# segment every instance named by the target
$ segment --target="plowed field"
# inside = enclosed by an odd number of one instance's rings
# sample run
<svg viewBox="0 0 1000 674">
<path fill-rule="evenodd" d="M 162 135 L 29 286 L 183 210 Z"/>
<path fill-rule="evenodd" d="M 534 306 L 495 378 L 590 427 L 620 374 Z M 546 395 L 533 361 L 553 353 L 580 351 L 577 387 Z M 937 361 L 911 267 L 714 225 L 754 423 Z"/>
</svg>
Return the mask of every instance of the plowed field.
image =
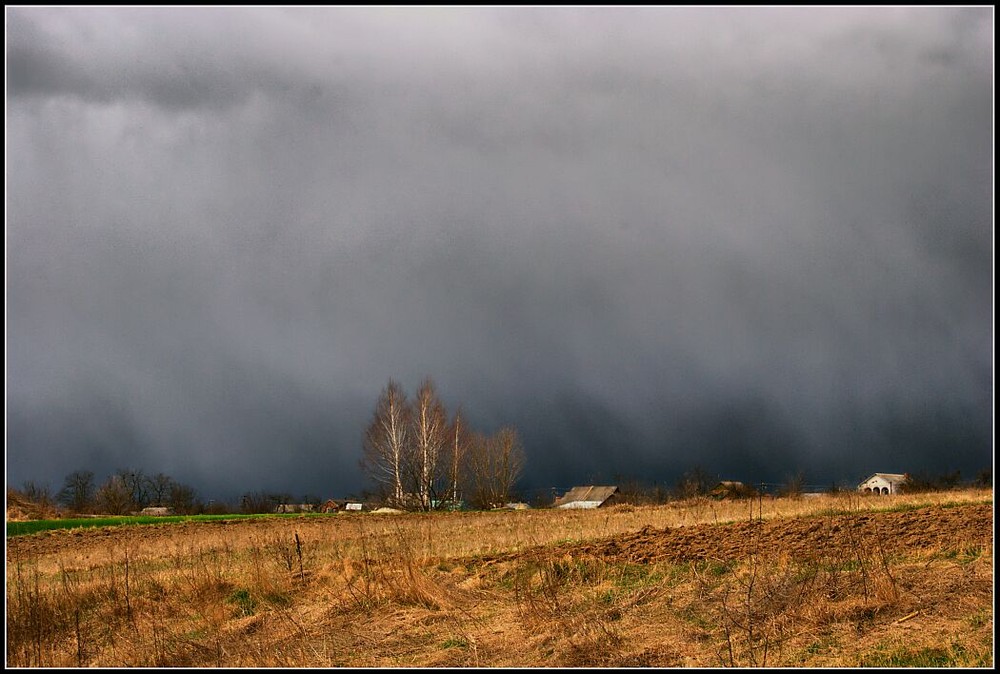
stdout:
<svg viewBox="0 0 1000 674">
<path fill-rule="evenodd" d="M 993 505 L 980 504 L 957 507 L 932 507 L 896 512 L 879 512 L 763 521 L 759 520 L 716 525 L 708 524 L 674 528 L 646 527 L 637 532 L 619 535 L 589 543 L 550 546 L 520 554 L 491 556 L 488 561 L 512 560 L 522 557 L 538 558 L 569 555 L 588 555 L 606 560 L 639 563 L 696 561 L 709 559 L 731 561 L 746 559 L 752 555 L 787 556 L 796 560 L 814 560 L 826 557 L 844 558 L 859 547 L 877 543 L 887 553 L 983 546 L 989 548 L 993 540 Z"/>
</svg>

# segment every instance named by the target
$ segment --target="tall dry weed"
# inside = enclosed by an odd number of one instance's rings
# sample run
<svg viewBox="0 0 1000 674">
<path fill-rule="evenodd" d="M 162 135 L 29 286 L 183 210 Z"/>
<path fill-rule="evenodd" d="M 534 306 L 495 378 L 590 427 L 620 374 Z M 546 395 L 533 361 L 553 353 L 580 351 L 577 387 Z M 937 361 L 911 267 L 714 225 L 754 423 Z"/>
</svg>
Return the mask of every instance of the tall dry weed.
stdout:
<svg viewBox="0 0 1000 674">
<path fill-rule="evenodd" d="M 357 544 L 361 560 L 344 562 L 344 566 L 347 594 L 355 605 L 369 612 L 390 601 L 405 606 L 419 606 L 430 609 L 437 610 L 453 605 L 447 590 L 433 580 L 424 570 L 428 559 L 418 553 L 418 548 L 428 549 L 426 541 L 422 541 L 422 532 L 405 529 L 397 524 L 385 531 L 376 532 L 359 518 Z"/>
</svg>

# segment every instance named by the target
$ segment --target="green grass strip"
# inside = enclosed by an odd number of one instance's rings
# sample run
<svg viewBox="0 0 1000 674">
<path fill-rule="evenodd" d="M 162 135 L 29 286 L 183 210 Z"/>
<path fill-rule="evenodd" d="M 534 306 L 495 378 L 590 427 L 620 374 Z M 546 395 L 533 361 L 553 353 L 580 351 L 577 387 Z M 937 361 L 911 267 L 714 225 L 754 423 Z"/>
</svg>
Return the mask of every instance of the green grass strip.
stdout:
<svg viewBox="0 0 1000 674">
<path fill-rule="evenodd" d="M 122 516 L 23 521 L 6 523 L 6 537 L 29 535 L 51 530 L 135 525 L 152 525 L 194 521 L 195 522 L 226 521 L 260 518 L 330 517 L 333 513 L 277 513 L 273 514 L 248 514 L 149 516 Z"/>
</svg>

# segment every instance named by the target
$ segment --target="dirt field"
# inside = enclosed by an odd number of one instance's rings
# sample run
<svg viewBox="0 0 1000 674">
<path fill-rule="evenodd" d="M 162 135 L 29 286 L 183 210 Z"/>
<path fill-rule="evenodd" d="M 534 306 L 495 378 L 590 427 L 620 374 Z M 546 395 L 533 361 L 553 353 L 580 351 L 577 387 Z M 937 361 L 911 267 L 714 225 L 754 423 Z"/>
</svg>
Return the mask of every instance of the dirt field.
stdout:
<svg viewBox="0 0 1000 674">
<path fill-rule="evenodd" d="M 902 512 L 886 512 L 852 515 L 732 523 L 727 526 L 702 525 L 671 529 L 644 528 L 636 533 L 619 535 L 592 543 L 552 546 L 520 555 L 507 556 L 510 560 L 523 556 L 541 557 L 565 554 L 596 556 L 609 561 L 624 561 L 643 564 L 665 561 L 680 562 L 711 559 L 738 560 L 766 551 L 770 555 L 785 556 L 798 560 L 815 560 L 824 556 L 843 557 L 861 542 L 870 542 L 879 536 L 885 551 L 893 556 L 959 545 L 963 547 L 991 547 L 993 538 L 993 507 L 985 504 L 955 508 L 934 507 Z"/>
<path fill-rule="evenodd" d="M 993 509 L 991 492 L 960 501 L 894 501 L 894 509 L 878 510 L 869 502 L 790 504 L 771 503 L 751 516 L 746 505 L 690 504 L 685 509 L 617 507 L 609 511 L 573 512 L 546 511 L 436 515 L 358 516 L 57 531 L 7 540 L 8 664 L 24 666 L 361 666 L 365 667 L 452 666 L 993 666 Z"/>
</svg>

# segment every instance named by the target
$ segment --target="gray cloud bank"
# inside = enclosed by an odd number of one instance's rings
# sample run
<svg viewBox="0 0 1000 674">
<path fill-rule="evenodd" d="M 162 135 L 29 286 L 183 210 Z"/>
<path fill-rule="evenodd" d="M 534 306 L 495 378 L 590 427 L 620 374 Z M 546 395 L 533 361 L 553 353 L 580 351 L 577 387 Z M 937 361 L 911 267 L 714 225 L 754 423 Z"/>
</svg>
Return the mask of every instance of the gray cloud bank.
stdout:
<svg viewBox="0 0 1000 674">
<path fill-rule="evenodd" d="M 433 375 L 450 410 L 460 405 L 482 430 L 515 423 L 528 450 L 527 488 L 630 476 L 667 481 L 695 463 L 722 477 L 776 481 L 801 468 L 813 484 L 853 479 L 873 471 L 974 471 L 992 465 L 993 12 L 992 8 L 829 8 L 825 9 L 601 8 L 270 8 L 7 9 L 7 484 L 30 478 L 57 485 L 76 468 L 163 470 L 211 495 L 269 488 L 334 496 L 361 489 L 359 437 L 389 376 L 413 390 L 424 375 Z"/>
</svg>

